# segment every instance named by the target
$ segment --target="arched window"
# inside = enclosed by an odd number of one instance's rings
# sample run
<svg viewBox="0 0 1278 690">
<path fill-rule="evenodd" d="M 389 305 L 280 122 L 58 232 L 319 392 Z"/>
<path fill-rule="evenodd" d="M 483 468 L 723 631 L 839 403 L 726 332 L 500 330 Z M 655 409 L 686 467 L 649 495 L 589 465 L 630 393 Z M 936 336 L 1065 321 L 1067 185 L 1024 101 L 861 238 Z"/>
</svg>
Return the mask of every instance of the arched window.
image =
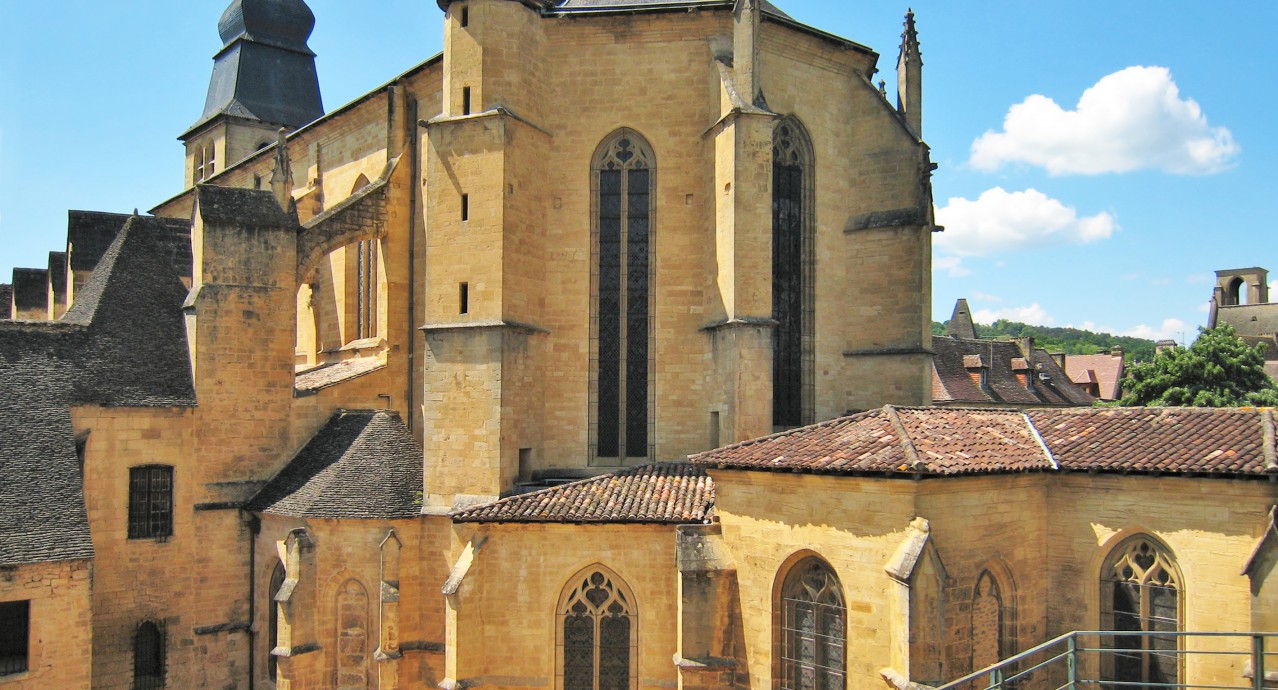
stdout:
<svg viewBox="0 0 1278 690">
<path fill-rule="evenodd" d="M 1009 578 L 997 574 L 989 569 L 984 569 L 978 577 L 973 592 L 971 608 L 971 618 L 972 672 L 988 667 L 1016 653 L 1016 622 L 1015 593 Z"/>
<path fill-rule="evenodd" d="M 812 219 L 812 148 L 807 133 L 797 119 L 791 117 L 782 121 L 775 129 L 773 147 L 772 260 L 773 317 L 777 322 L 774 338 L 773 361 L 773 426 L 779 428 L 789 428 L 811 422 L 814 417 L 814 350 L 813 346 L 814 238 Z"/>
<path fill-rule="evenodd" d="M 1148 536 L 1140 535 L 1125 540 L 1110 553 L 1101 572 L 1101 596 L 1102 626 L 1106 630 L 1148 633 L 1179 632 L 1180 626 L 1181 582 L 1172 553 Z M 1115 637 L 1112 668 L 1106 668 L 1108 680 L 1132 683 L 1152 683 L 1175 684 L 1179 682 L 1178 637 L 1167 635 L 1119 635 Z"/>
<path fill-rule="evenodd" d="M 276 602 L 276 598 L 285 580 L 285 570 L 282 563 L 277 563 L 272 573 L 268 591 L 268 631 L 265 641 L 268 675 L 273 682 L 278 676 L 278 658 L 272 652 L 278 644 L 280 615 L 280 604 Z"/>
<path fill-rule="evenodd" d="M 781 619 L 780 636 L 780 687 L 786 690 L 842 690 L 846 684 L 846 608 L 840 582 L 834 572 L 824 561 L 814 557 L 802 560 L 789 571 L 782 586 L 780 604 Z"/>
<path fill-rule="evenodd" d="M 632 599 L 623 583 L 614 575 L 602 568 L 592 568 L 571 580 L 561 599 L 557 629 L 559 641 L 559 690 L 631 690 L 637 686 L 636 631 L 636 613 Z"/>
<path fill-rule="evenodd" d="M 655 157 L 649 144 L 636 132 L 623 128 L 609 137 L 598 149 L 592 162 L 593 202 L 593 294 L 592 347 L 594 457 L 620 463 L 626 459 L 641 459 L 650 456 L 650 439 L 652 303 L 652 239 L 655 181 Z"/>
<path fill-rule="evenodd" d="M 132 690 L 155 690 L 165 687 L 165 635 L 161 627 L 154 622 L 146 621 L 139 626 L 135 633 L 133 649 L 134 657 L 134 672 Z"/>
<path fill-rule="evenodd" d="M 337 690 L 368 690 L 368 665 L 370 632 L 367 591 L 361 583 L 353 579 L 347 581 L 339 588 L 337 598 L 338 633 L 337 648 Z"/>
</svg>

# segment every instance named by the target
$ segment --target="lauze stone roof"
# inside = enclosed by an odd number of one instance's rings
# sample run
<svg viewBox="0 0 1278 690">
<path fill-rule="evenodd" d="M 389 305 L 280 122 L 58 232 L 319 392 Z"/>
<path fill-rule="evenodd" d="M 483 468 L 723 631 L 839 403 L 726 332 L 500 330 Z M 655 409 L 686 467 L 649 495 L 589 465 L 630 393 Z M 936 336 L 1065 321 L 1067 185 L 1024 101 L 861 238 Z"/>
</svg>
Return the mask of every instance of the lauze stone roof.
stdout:
<svg viewBox="0 0 1278 690">
<path fill-rule="evenodd" d="M 453 513 L 454 521 L 461 522 L 585 523 L 603 524 L 620 523 L 663 524 L 702 523 L 711 518 L 714 499 L 714 485 L 702 468 L 684 463 L 670 463 L 642 466 L 513 497 Z"/>
<path fill-rule="evenodd" d="M 422 486 L 423 468 L 422 450 L 397 414 L 390 411 L 338 411 L 279 474 L 265 486 L 245 508 L 251 511 L 303 518 L 336 519 L 402 519 L 419 515 L 418 497 Z"/>
<path fill-rule="evenodd" d="M 933 400 L 937 404 L 1002 405 L 1029 406 L 1076 406 L 1093 404 L 1096 399 L 1075 385 L 1053 357 L 1041 348 L 1028 348 L 1028 356 L 1016 342 L 981 339 L 977 340 L 948 337 L 933 337 Z M 987 385 L 980 385 L 980 370 L 985 372 Z"/>
<path fill-rule="evenodd" d="M 82 404 L 140 407 L 182 407 L 195 405 L 181 306 L 186 292 L 166 251 L 167 222 L 138 216 L 127 222 L 103 254 L 96 270 L 72 309 L 58 322 L 0 322 L 0 477 L 0 565 L 89 558 L 93 555 L 85 508 L 70 407 Z"/>
<path fill-rule="evenodd" d="M 1274 416 L 1271 410 L 1180 408 L 1089 408 L 1019 411 L 947 408 L 903 408 L 887 407 L 765 437 L 692 456 L 693 464 L 716 468 L 834 474 L 867 474 L 908 477 L 947 476 L 1038 471 L 1077 471 L 1241 477 L 1265 477 L 1278 474 L 1274 442 Z"/>
</svg>

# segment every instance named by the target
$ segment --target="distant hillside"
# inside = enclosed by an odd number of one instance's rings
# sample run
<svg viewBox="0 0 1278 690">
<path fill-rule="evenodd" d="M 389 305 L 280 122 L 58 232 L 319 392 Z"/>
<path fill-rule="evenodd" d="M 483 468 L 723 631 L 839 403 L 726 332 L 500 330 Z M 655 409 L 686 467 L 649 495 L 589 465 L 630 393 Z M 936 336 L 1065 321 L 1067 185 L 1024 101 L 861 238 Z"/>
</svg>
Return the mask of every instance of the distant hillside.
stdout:
<svg viewBox="0 0 1278 690">
<path fill-rule="evenodd" d="M 1108 352 L 1115 346 L 1123 347 L 1125 361 L 1148 361 L 1154 358 L 1154 341 L 1145 339 L 1094 332 L 1082 329 L 1036 326 L 1000 319 L 992 325 L 976 324 L 977 334 L 983 338 L 1011 339 L 1033 337 L 1037 346 L 1046 348 L 1050 352 L 1063 352 L 1067 354 L 1094 354 Z M 945 335 L 946 323 L 933 322 L 932 335 Z"/>
</svg>

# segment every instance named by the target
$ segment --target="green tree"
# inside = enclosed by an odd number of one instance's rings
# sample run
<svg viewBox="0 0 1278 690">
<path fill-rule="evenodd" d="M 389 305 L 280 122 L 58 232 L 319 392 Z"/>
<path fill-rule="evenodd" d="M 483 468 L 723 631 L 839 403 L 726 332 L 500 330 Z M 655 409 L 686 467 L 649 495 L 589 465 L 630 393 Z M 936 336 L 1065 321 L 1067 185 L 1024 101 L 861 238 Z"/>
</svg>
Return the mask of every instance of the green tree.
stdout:
<svg viewBox="0 0 1278 690">
<path fill-rule="evenodd" d="M 1116 404 L 1124 406 L 1185 406 L 1208 407 L 1255 406 L 1278 406 L 1278 389 L 1264 371 L 1264 345 L 1249 346 L 1238 339 L 1232 326 L 1226 324 L 1213 329 L 1200 329 L 1199 337 L 1190 348 L 1175 348 L 1159 354 L 1151 361 L 1131 365 L 1123 381 L 1125 394 Z"/>
</svg>

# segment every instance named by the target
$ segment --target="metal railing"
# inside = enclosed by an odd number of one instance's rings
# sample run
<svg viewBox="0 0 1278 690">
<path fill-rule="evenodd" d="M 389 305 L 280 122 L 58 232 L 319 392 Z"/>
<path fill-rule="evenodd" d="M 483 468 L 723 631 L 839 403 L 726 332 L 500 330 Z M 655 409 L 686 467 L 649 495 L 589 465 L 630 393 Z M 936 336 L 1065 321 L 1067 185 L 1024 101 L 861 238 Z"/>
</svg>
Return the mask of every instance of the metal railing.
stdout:
<svg viewBox="0 0 1278 690">
<path fill-rule="evenodd" d="M 1278 688 L 1278 632 L 1248 633 L 1107 631 L 1077 631 L 1066 634 L 986 668 L 940 686 L 937 690 L 1141 690 L 1159 688 L 1192 688 L 1206 690 L 1262 690 Z M 1151 648 L 1151 640 L 1176 640 L 1175 648 Z M 1169 660 L 1173 671 L 1167 672 Z"/>
</svg>

